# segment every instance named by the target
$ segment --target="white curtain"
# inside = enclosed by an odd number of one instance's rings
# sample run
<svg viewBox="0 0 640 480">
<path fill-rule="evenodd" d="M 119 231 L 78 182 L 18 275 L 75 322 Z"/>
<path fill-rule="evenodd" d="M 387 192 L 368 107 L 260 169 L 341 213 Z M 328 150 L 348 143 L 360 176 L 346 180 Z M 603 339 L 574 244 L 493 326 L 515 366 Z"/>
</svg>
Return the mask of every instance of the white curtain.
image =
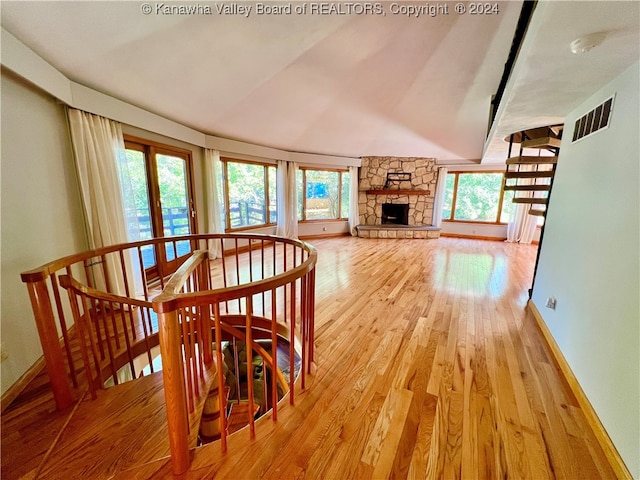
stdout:
<svg viewBox="0 0 640 480">
<path fill-rule="evenodd" d="M 358 167 L 352 166 L 349 169 L 350 186 L 349 184 L 349 218 L 348 216 L 349 229 L 352 236 L 357 236 L 357 230 L 356 228 L 359 223 L 359 212 L 358 203 L 359 199 L 358 184 Z"/>
<path fill-rule="evenodd" d="M 507 242 L 516 243 L 530 244 L 534 236 L 537 224 L 537 217 L 533 216 L 528 213 L 531 207 L 529 204 L 516 204 L 515 208 L 507 228 Z M 536 167 L 532 165 L 521 165 L 519 171 L 532 171 Z M 520 185 L 529 185 L 533 184 L 533 179 L 520 179 Z M 517 197 L 530 197 L 534 196 L 532 192 L 519 192 Z"/>
<path fill-rule="evenodd" d="M 446 187 L 446 179 L 448 172 L 447 167 L 438 167 L 438 176 L 436 186 L 433 211 L 432 225 L 436 227 L 441 227 L 442 221 L 443 206 Z"/>
<path fill-rule="evenodd" d="M 205 175 L 207 214 L 207 229 L 208 233 L 224 233 L 221 212 L 221 206 L 223 203 L 221 199 L 222 188 L 221 187 L 222 171 L 219 151 L 205 148 L 205 162 L 204 171 Z M 214 259 L 221 256 L 221 244 L 219 240 L 210 240 L 208 246 L 210 259 Z"/>
<path fill-rule="evenodd" d="M 276 235 L 294 239 L 298 237 L 297 199 L 296 178 L 298 168 L 297 163 L 279 160 L 277 168 L 277 224 Z"/>
<path fill-rule="evenodd" d="M 127 162 L 121 125 L 108 119 L 74 109 L 68 109 L 68 115 L 73 149 L 79 180 L 85 216 L 89 247 L 93 249 L 116 244 L 128 242 L 127 228 L 121 183 L 119 177 L 118 162 Z M 113 293 L 125 295 L 124 282 L 118 258 L 109 255 L 106 267 L 109 271 Z M 105 288 L 104 279 L 97 276 L 95 280 L 97 288 Z M 128 270 L 132 271 L 129 256 L 124 259 L 129 262 Z"/>
</svg>

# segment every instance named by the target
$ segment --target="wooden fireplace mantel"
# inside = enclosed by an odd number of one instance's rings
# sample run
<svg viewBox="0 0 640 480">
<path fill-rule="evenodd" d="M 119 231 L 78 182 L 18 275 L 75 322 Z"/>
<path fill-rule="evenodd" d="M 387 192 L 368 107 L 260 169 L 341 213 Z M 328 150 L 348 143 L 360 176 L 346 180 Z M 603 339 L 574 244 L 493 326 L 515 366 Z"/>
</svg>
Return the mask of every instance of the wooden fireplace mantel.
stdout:
<svg viewBox="0 0 640 480">
<path fill-rule="evenodd" d="M 366 190 L 366 194 L 371 195 L 425 195 L 429 196 L 432 193 L 428 190 L 406 189 L 369 189 L 371 190 Z"/>
</svg>

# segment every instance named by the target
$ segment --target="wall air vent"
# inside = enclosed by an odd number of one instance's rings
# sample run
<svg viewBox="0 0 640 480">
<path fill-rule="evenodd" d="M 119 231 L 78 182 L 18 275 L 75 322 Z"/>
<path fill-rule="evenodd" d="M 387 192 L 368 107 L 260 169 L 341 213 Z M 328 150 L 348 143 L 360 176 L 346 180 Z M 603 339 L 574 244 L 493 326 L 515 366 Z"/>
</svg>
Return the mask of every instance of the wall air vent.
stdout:
<svg viewBox="0 0 640 480">
<path fill-rule="evenodd" d="M 596 132 L 609 126 L 612 111 L 614 96 L 613 96 L 580 118 L 576 120 L 572 142 L 575 142 Z"/>
</svg>

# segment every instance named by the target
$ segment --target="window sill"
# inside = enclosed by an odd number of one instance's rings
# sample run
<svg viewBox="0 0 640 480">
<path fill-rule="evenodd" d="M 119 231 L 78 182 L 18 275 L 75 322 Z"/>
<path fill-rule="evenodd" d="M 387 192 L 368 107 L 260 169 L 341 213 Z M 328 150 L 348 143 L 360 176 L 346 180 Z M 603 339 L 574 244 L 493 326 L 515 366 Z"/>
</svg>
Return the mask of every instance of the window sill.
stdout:
<svg viewBox="0 0 640 480">
<path fill-rule="evenodd" d="M 504 226 L 508 225 L 508 223 L 500 222 L 482 221 L 476 220 L 443 220 L 441 221 L 449 223 L 472 224 L 484 225 L 499 226 Z"/>
</svg>

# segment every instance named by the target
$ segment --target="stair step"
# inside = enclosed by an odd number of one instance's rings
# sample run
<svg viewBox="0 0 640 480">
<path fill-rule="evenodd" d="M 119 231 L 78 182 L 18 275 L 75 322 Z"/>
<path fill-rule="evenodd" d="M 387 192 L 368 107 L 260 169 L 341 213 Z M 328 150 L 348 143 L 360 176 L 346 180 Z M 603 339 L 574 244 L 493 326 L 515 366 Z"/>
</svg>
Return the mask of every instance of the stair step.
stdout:
<svg viewBox="0 0 640 480">
<path fill-rule="evenodd" d="M 512 199 L 512 203 L 523 204 L 530 204 L 545 205 L 549 202 L 547 198 L 538 198 L 532 197 L 530 198 L 514 198 Z"/>
<path fill-rule="evenodd" d="M 504 175 L 505 175 L 505 179 L 512 179 L 535 178 L 553 178 L 555 172 L 551 171 L 540 171 L 518 172 L 511 172 L 507 171 Z"/>
<path fill-rule="evenodd" d="M 546 211 L 544 210 L 530 209 L 528 213 L 531 215 L 536 216 L 540 216 L 544 217 L 546 213 Z"/>
<path fill-rule="evenodd" d="M 522 148 L 543 148 L 550 147 L 559 148 L 561 145 L 561 140 L 557 138 L 551 137 L 542 137 L 526 140 L 520 144 Z"/>
<path fill-rule="evenodd" d="M 243 428 L 249 424 L 249 403 L 244 401 L 239 403 L 232 403 L 227 426 L 227 432 L 229 435 Z M 260 406 L 256 404 L 254 407 L 254 417 L 260 412 Z"/>
<path fill-rule="evenodd" d="M 544 157 L 536 156 L 516 156 L 510 158 L 506 160 L 506 165 L 521 164 L 556 164 L 558 157 L 556 156 L 542 156 Z"/>
<path fill-rule="evenodd" d="M 551 185 L 505 185 L 504 190 L 507 191 L 550 191 Z"/>
</svg>

